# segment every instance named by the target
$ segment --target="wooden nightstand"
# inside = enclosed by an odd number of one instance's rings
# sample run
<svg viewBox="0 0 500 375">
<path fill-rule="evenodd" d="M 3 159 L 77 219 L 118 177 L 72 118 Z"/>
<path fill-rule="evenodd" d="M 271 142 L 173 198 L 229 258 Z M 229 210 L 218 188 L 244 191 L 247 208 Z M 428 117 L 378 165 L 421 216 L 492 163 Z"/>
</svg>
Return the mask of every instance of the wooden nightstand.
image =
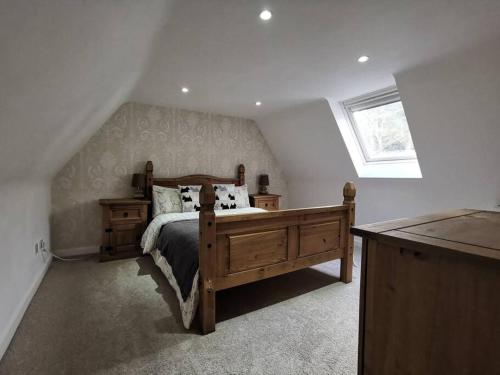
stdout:
<svg viewBox="0 0 500 375">
<path fill-rule="evenodd" d="M 279 199 L 282 195 L 272 194 L 250 194 L 250 203 L 252 207 L 262 208 L 270 211 L 279 210 Z"/>
<path fill-rule="evenodd" d="M 123 199 L 101 199 L 99 202 L 103 210 L 102 225 L 102 238 L 101 255 L 100 260 L 104 261 L 123 258 L 140 256 L 142 253 L 140 246 L 141 238 L 147 223 L 148 206 L 151 202 L 147 200 L 143 200 L 128 198 Z"/>
</svg>

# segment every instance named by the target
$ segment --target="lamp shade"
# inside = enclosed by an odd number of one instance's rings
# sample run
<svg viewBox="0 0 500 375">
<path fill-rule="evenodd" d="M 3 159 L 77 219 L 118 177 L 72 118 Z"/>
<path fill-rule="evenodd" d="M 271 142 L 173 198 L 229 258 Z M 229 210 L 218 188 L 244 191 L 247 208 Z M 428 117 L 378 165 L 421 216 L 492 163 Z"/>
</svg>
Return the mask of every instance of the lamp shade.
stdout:
<svg viewBox="0 0 500 375">
<path fill-rule="evenodd" d="M 266 174 L 262 175 L 260 175 L 259 180 L 259 185 L 264 186 L 269 186 L 269 176 Z"/>
<path fill-rule="evenodd" d="M 132 182 L 131 186 L 133 187 L 140 188 L 144 188 L 145 184 L 145 175 L 143 174 L 133 174 L 132 178 Z"/>
</svg>

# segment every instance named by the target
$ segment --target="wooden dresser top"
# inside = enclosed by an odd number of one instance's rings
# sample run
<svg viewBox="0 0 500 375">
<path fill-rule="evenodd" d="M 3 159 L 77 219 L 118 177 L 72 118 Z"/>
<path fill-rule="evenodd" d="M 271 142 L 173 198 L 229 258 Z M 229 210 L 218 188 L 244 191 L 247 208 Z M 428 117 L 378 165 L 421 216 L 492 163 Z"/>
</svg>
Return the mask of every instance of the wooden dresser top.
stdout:
<svg viewBox="0 0 500 375">
<path fill-rule="evenodd" d="M 418 243 L 474 255 L 500 260 L 500 212 L 464 209 L 441 213 L 406 219 L 402 219 L 353 227 L 351 233 L 363 237 L 396 241 L 401 244 Z"/>
</svg>

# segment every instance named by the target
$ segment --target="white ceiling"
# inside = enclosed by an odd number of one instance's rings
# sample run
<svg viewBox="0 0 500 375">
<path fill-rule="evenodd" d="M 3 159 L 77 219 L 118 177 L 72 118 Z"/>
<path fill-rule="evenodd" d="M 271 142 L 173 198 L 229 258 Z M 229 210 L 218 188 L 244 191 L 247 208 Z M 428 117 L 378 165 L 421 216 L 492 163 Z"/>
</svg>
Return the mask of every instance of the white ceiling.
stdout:
<svg viewBox="0 0 500 375">
<path fill-rule="evenodd" d="M 394 73 L 475 43 L 499 32 L 500 0 L 321 0 L 239 1 L 204 0 L 199 1 L 179 1 L 171 8 L 172 16 L 157 40 L 150 65 L 134 91 L 133 98 L 148 103 L 164 104 L 255 118 L 286 107 L 323 97 L 336 97 L 344 99 L 371 89 L 392 85 Z M 274 16 L 270 22 L 262 22 L 257 15 L 265 7 L 273 11 Z M 372 57 L 369 63 L 362 65 L 356 59 L 364 53 Z M 179 92 L 182 85 L 191 87 L 191 93 L 187 96 Z M 259 109 L 255 107 L 256 99 L 264 103 Z"/>
<path fill-rule="evenodd" d="M 344 98 L 392 84 L 394 73 L 490 38 L 499 32 L 500 0 L 382 0 L 372 1 L 350 0 L 340 1 L 280 0 L 258 1 L 228 0 L 105 0 L 54 0 L 48 1 L 2 0 L 0 4 L 0 169 L 3 180 L 31 177 L 50 177 L 66 162 L 120 104 L 130 100 L 248 117 L 258 119 L 272 112 L 322 97 Z M 263 7 L 271 9 L 275 16 L 265 24 L 257 16 Z M 367 53 L 372 59 L 364 66 L 356 62 L 357 56 Z M 185 85 L 192 89 L 188 95 L 181 94 L 180 88 Z M 263 101 L 262 107 L 255 108 L 255 100 Z"/>
</svg>

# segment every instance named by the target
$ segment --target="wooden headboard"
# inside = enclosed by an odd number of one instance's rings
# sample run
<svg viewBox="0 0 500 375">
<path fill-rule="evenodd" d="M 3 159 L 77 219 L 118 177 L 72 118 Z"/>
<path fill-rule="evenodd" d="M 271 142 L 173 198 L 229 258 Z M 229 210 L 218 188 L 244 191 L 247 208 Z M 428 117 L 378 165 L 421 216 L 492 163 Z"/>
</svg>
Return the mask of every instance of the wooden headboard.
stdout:
<svg viewBox="0 0 500 375">
<path fill-rule="evenodd" d="M 146 164 L 146 189 L 145 194 L 147 199 L 152 200 L 152 187 L 155 185 L 166 187 L 176 188 L 180 185 L 192 185 L 215 184 L 234 184 L 237 186 L 241 186 L 245 184 L 245 168 L 243 164 L 239 164 L 237 172 L 237 178 L 231 178 L 219 177 L 208 175 L 204 175 L 200 174 L 169 178 L 153 177 L 153 162 L 149 160 Z"/>
</svg>

